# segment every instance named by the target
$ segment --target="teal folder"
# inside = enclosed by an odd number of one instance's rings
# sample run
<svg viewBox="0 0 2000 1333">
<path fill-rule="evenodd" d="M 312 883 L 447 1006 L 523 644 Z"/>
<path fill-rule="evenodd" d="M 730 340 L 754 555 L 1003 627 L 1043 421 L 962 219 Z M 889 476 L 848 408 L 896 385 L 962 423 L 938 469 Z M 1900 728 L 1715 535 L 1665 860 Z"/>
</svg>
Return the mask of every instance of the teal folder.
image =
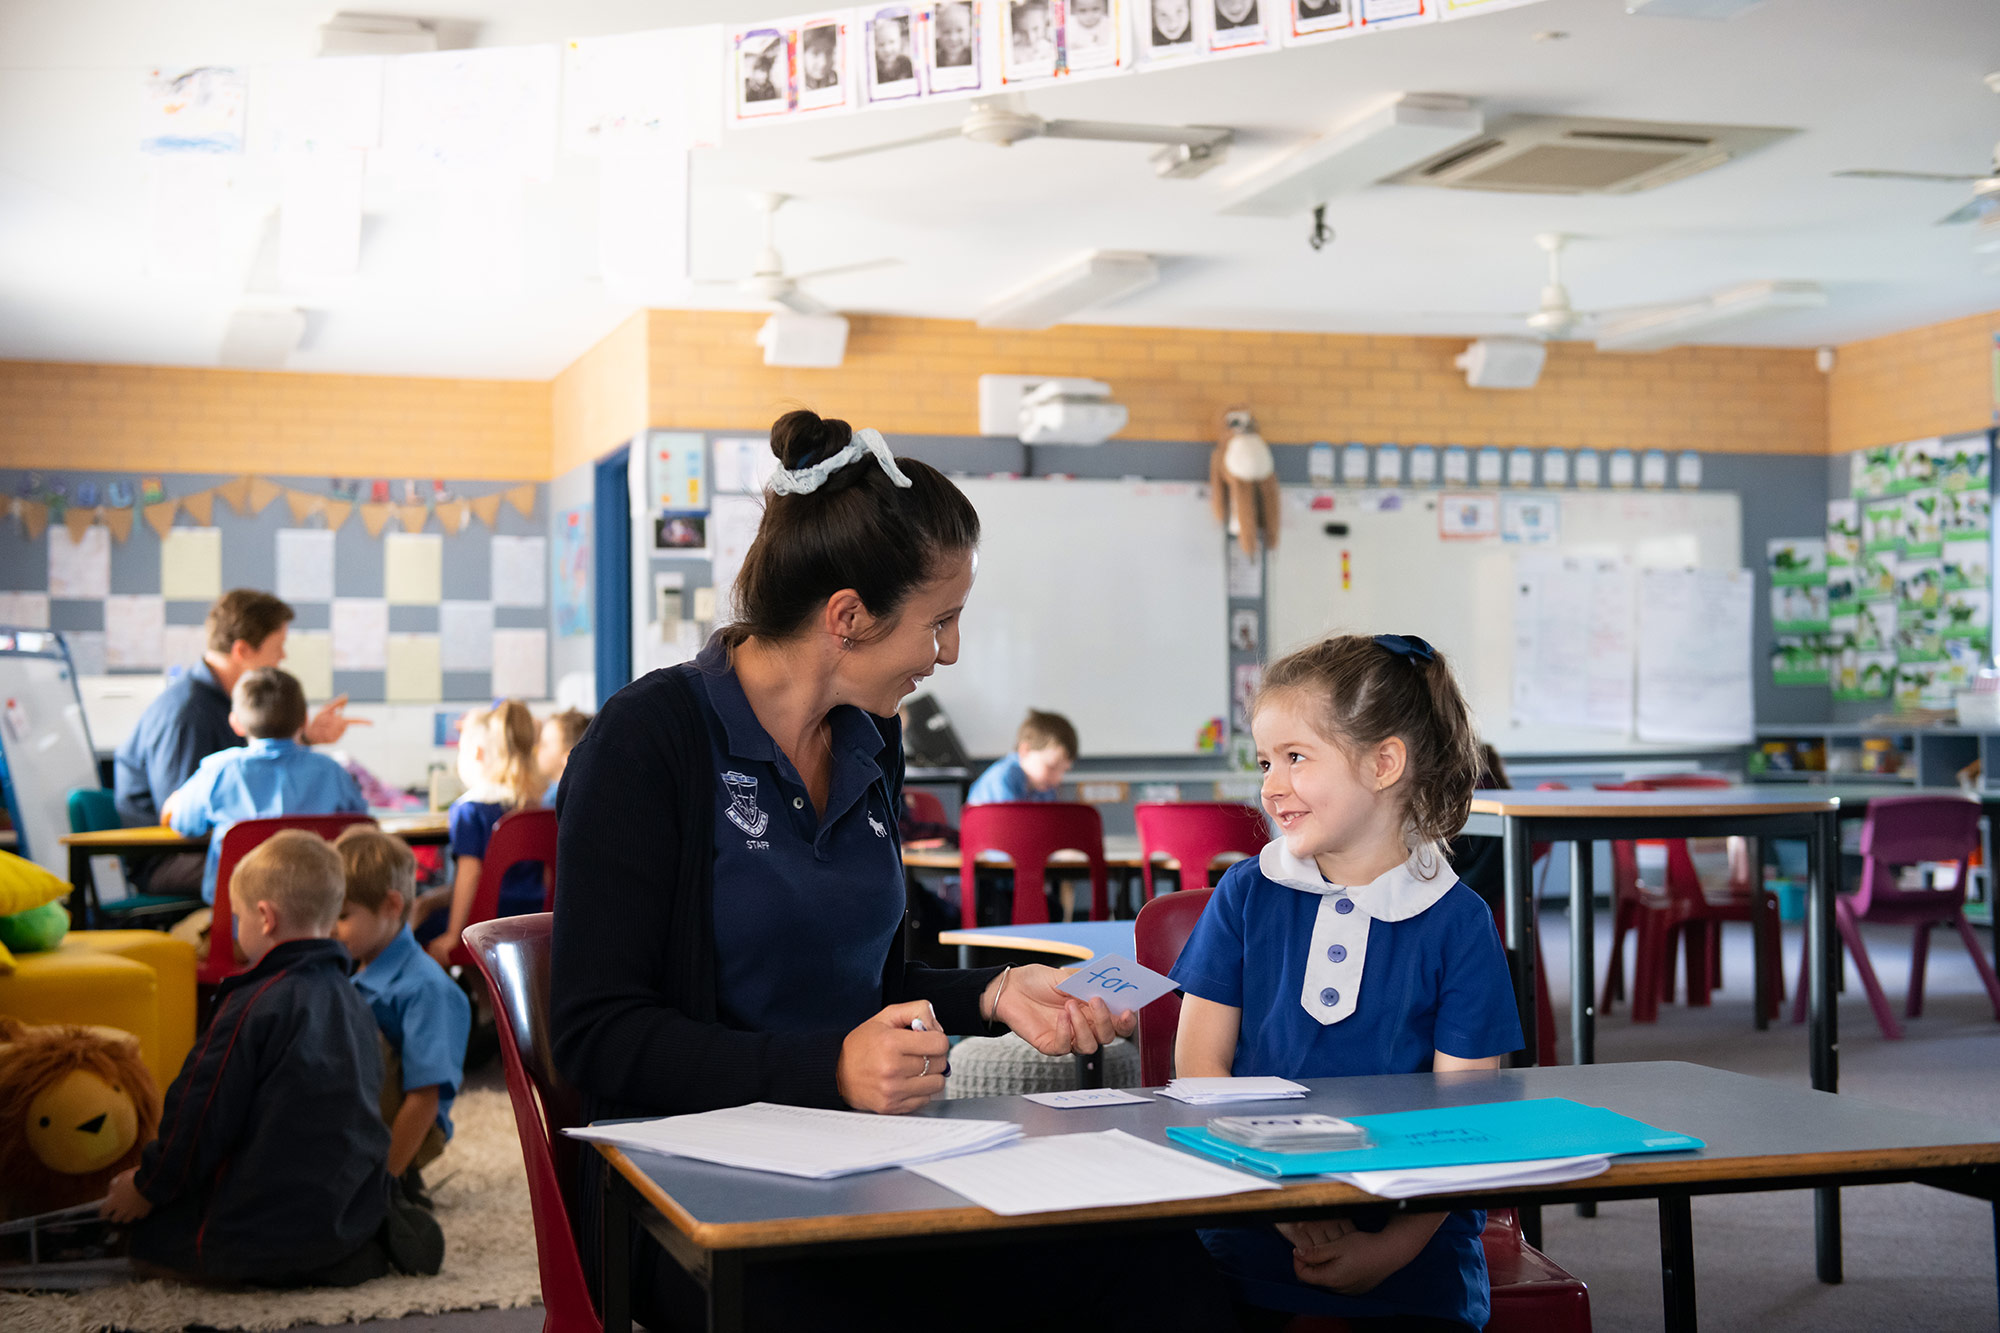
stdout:
<svg viewBox="0 0 2000 1333">
<path fill-rule="evenodd" d="M 1170 1127 L 1166 1134 L 1177 1145 L 1256 1173 L 1279 1177 L 1376 1170 L 1457 1166 L 1591 1155 L 1648 1154 L 1702 1149 L 1703 1142 L 1690 1136 L 1664 1130 L 1602 1108 L 1586 1106 L 1567 1099 L 1551 1098 L 1446 1107 L 1348 1118 L 1367 1129 L 1373 1142 L 1371 1147 L 1316 1153 L 1278 1153 L 1247 1148 L 1217 1137 L 1203 1127 Z"/>
</svg>

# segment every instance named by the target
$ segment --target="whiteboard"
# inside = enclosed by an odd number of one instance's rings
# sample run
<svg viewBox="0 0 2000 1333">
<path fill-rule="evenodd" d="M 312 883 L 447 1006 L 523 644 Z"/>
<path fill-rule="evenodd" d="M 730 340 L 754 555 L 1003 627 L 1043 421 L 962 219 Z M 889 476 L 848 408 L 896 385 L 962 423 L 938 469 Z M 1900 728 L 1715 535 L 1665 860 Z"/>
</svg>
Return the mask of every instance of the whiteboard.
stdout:
<svg viewBox="0 0 2000 1333">
<path fill-rule="evenodd" d="M 57 634 L 23 631 L 0 633 L 0 749 L 8 811 L 21 839 L 19 853 L 67 880 L 70 872 L 60 838 L 69 832 L 66 797 L 73 788 L 102 786 L 74 673 Z"/>
<path fill-rule="evenodd" d="M 1735 571 L 1741 567 L 1741 503 L 1730 492 L 1554 491 L 1510 490 L 1502 495 L 1553 498 L 1558 507 L 1557 541 L 1544 545 L 1516 545 L 1496 539 L 1442 540 L 1435 492 L 1288 489 L 1284 489 L 1281 542 L 1271 559 L 1268 615 L 1272 657 L 1328 634 L 1397 632 L 1421 635 L 1446 653 L 1457 674 L 1482 736 L 1507 754 L 1623 752 L 1652 748 L 1631 734 L 1546 723 L 1516 726 L 1512 709 L 1514 573 L 1515 554 L 1530 551 L 1628 559 L 1638 570 L 1667 568 Z M 1331 496 L 1333 509 L 1312 509 L 1315 496 Z M 1346 536 L 1327 535 L 1327 524 L 1345 524 Z M 1398 508 L 1380 508 L 1390 494 Z"/>
<path fill-rule="evenodd" d="M 1085 754 L 1131 756 L 1197 753 L 1200 730 L 1229 711 L 1224 540 L 1203 488 L 1195 483 L 975 479 L 956 482 L 981 515 L 982 538 L 974 587 L 962 618 L 959 661 L 938 671 L 924 687 L 940 701 L 967 750 L 979 756 L 1009 753 L 1024 712 L 1031 707 L 1059 712 L 1075 723 Z"/>
</svg>

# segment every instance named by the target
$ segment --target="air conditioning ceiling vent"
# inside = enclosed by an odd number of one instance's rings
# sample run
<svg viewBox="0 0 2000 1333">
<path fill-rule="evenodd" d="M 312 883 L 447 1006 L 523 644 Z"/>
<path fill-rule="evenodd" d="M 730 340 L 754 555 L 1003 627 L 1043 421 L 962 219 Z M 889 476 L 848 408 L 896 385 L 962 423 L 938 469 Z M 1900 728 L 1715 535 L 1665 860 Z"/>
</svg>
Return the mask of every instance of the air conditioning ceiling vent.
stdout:
<svg viewBox="0 0 2000 1333">
<path fill-rule="evenodd" d="M 1455 146 L 1414 167 L 1387 178 L 1385 183 L 1549 194 L 1630 193 L 1657 187 L 1751 153 L 1798 131 L 1784 128 L 1681 124 L 1567 117 L 1517 116 L 1496 120 L 1479 139 Z"/>
</svg>

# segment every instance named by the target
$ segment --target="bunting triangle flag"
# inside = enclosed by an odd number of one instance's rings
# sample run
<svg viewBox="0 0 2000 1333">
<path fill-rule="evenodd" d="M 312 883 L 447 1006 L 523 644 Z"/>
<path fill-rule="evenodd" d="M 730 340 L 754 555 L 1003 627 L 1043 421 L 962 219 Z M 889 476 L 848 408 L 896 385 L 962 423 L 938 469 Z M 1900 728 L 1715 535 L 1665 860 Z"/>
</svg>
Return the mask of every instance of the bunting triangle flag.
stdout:
<svg viewBox="0 0 2000 1333">
<path fill-rule="evenodd" d="M 354 503 L 345 501 L 325 500 L 321 502 L 321 511 L 325 518 L 327 529 L 337 532 L 353 511 Z"/>
<path fill-rule="evenodd" d="M 428 506 L 421 504 L 396 506 L 396 513 L 405 533 L 416 533 L 421 531 L 426 524 L 429 514 Z"/>
<path fill-rule="evenodd" d="M 143 514 L 146 522 L 163 540 L 174 522 L 179 505 L 179 501 L 173 498 L 143 507 Z"/>
<path fill-rule="evenodd" d="M 179 503 L 187 511 L 197 524 L 204 527 L 212 525 L 215 494 L 215 490 L 206 490 L 181 497 Z"/>
<path fill-rule="evenodd" d="M 249 477 L 248 503 L 251 514 L 259 514 L 284 492 L 282 488 L 262 477 Z"/>
<path fill-rule="evenodd" d="M 85 532 L 96 523 L 99 512 L 97 508 L 86 509 L 71 506 L 65 513 L 64 522 L 73 543 L 80 543 L 83 539 Z"/>
<path fill-rule="evenodd" d="M 288 489 L 283 493 L 294 524 L 303 524 L 311 515 L 323 511 L 324 499 L 306 492 Z"/>
<path fill-rule="evenodd" d="M 524 517 L 532 518 L 535 510 L 536 488 L 535 483 L 523 483 L 504 492 L 505 500 Z"/>
<path fill-rule="evenodd" d="M 380 537 L 396 507 L 387 503 L 369 503 L 360 505 L 359 509 L 363 524 L 370 537 Z"/>
<path fill-rule="evenodd" d="M 496 527 L 502 496 L 497 492 L 469 500 L 468 505 L 473 515 L 490 528 Z"/>
<path fill-rule="evenodd" d="M 464 529 L 468 517 L 466 504 L 462 501 L 448 501 L 436 505 L 434 511 L 445 533 L 449 535 L 456 535 Z"/>
<path fill-rule="evenodd" d="M 47 527 L 48 519 L 48 509 L 45 503 L 33 501 L 19 500 L 16 504 L 16 513 L 22 519 L 30 541 L 39 541 Z"/>
<path fill-rule="evenodd" d="M 252 478 L 246 475 L 214 487 L 215 492 L 228 503 L 231 509 L 239 515 L 245 515 L 247 511 L 249 492 Z"/>
<path fill-rule="evenodd" d="M 134 512 L 129 508 L 100 510 L 101 519 L 111 532 L 115 540 L 122 543 L 128 540 L 133 529 L 134 521 Z"/>
</svg>

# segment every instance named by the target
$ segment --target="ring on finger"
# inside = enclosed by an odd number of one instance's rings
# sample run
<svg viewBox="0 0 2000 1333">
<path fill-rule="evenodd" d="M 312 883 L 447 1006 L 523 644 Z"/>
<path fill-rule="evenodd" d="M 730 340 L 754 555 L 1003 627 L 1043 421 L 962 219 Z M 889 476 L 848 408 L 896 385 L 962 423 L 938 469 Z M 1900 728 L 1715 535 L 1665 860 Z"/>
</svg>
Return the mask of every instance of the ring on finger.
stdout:
<svg viewBox="0 0 2000 1333">
<path fill-rule="evenodd" d="M 919 1076 L 921 1078 L 927 1076 L 930 1068 L 930 1059 L 927 1055 L 923 1057 L 923 1066 Z"/>
</svg>

